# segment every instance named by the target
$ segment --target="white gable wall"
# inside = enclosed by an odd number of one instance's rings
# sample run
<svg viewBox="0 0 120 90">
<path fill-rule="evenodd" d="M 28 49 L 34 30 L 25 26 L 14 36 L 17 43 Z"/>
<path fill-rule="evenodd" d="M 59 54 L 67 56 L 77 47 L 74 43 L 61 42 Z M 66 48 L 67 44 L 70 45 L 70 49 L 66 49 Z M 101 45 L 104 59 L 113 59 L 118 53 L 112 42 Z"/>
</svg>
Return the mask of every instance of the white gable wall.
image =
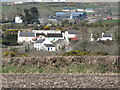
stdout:
<svg viewBox="0 0 120 90">
<path fill-rule="evenodd" d="M 34 43 L 34 48 L 37 50 L 43 50 L 44 49 L 43 44 L 44 43 Z"/>
<path fill-rule="evenodd" d="M 32 42 L 32 39 L 35 37 L 18 37 L 18 42 Z"/>
<path fill-rule="evenodd" d="M 44 45 L 45 44 L 52 44 L 52 42 L 50 42 L 50 41 L 45 39 L 45 41 L 41 43 L 34 43 L 34 48 L 37 50 L 47 50 Z"/>
<path fill-rule="evenodd" d="M 108 40 L 112 40 L 112 37 L 101 37 L 103 38 L 98 38 L 97 41 L 101 40 L 104 41 Z"/>
<path fill-rule="evenodd" d="M 44 50 L 47 51 L 56 51 L 55 47 L 46 47 L 44 44 Z"/>
<path fill-rule="evenodd" d="M 16 16 L 15 19 L 15 23 L 22 23 L 23 22 L 21 18 L 18 16 Z"/>
</svg>

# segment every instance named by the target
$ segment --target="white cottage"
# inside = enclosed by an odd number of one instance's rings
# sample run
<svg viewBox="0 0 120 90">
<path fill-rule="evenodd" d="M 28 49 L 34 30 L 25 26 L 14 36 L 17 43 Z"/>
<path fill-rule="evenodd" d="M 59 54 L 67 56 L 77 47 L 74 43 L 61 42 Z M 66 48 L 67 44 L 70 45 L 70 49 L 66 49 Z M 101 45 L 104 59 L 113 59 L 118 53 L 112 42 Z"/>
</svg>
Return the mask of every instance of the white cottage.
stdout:
<svg viewBox="0 0 120 90">
<path fill-rule="evenodd" d="M 75 9 L 80 12 L 84 12 L 86 10 L 82 9 Z"/>
<path fill-rule="evenodd" d="M 15 19 L 15 23 L 19 23 L 19 24 L 23 22 L 20 16 L 16 16 Z"/>
<path fill-rule="evenodd" d="M 32 39 L 36 37 L 35 33 L 31 32 L 22 32 L 18 31 L 18 42 L 32 42 L 33 40 Z"/>
<path fill-rule="evenodd" d="M 37 50 L 41 50 L 50 51 L 55 51 L 55 47 L 52 42 L 48 41 L 50 40 L 42 39 L 37 40 L 34 44 L 34 48 Z"/>
<path fill-rule="evenodd" d="M 102 36 L 98 38 L 97 37 L 97 41 L 101 41 L 99 40 L 103 41 L 110 40 L 114 40 L 112 38 L 112 34 L 110 33 L 102 33 Z M 94 41 L 96 39 L 93 37 L 94 35 L 92 32 L 91 34 L 91 41 Z"/>
<path fill-rule="evenodd" d="M 99 37 L 97 41 L 101 40 L 104 41 L 108 40 L 112 40 L 112 34 L 110 33 L 102 33 L 102 37 L 100 39 Z"/>
<path fill-rule="evenodd" d="M 70 45 L 70 43 L 65 39 L 60 39 L 55 42 L 56 50 L 62 49 L 64 47 Z"/>
<path fill-rule="evenodd" d="M 47 51 L 56 51 L 56 49 L 54 45 L 52 44 L 44 44 L 44 50 Z"/>
</svg>

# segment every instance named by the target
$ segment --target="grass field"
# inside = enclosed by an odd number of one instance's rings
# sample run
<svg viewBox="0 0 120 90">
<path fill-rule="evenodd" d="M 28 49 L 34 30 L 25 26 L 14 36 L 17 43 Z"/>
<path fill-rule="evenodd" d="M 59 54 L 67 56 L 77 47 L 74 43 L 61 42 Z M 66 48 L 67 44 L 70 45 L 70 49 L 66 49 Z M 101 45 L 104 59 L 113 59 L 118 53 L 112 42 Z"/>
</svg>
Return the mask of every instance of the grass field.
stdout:
<svg viewBox="0 0 120 90">
<path fill-rule="evenodd" d="M 97 71 L 98 66 L 96 65 L 83 65 L 77 66 L 73 64 L 71 64 L 65 67 L 58 68 L 54 67 L 48 67 L 50 66 L 38 68 L 36 66 L 30 67 L 32 66 L 19 66 L 21 67 L 10 65 L 3 67 L 1 73 L 104 73 L 108 72 L 106 68 L 104 67 L 100 67 Z"/>
<path fill-rule="evenodd" d="M 102 23 L 106 24 L 111 23 L 118 23 L 118 21 L 120 21 L 120 20 L 103 20 Z"/>
<path fill-rule="evenodd" d="M 39 14 L 42 15 L 47 15 L 45 14 L 50 15 L 54 15 L 55 11 L 59 11 L 65 8 L 66 7 L 70 7 L 75 9 L 76 8 L 84 8 L 82 7 L 86 8 L 90 8 L 94 9 L 101 8 L 109 8 L 109 6 L 100 6 L 93 3 L 85 4 L 84 2 L 83 5 L 74 3 L 69 3 L 71 2 L 65 3 L 47 3 L 43 2 L 41 3 L 32 4 L 22 5 L 16 5 L 6 6 L 2 6 L 2 11 L 5 16 L 11 18 L 11 17 L 14 18 L 14 17 L 17 13 L 19 11 L 23 13 L 24 9 L 28 9 L 32 7 L 37 7 L 39 11 Z M 117 14 L 118 10 L 117 11 L 117 6 L 115 6 L 112 8 L 111 9 L 113 12 L 113 14 Z"/>
</svg>

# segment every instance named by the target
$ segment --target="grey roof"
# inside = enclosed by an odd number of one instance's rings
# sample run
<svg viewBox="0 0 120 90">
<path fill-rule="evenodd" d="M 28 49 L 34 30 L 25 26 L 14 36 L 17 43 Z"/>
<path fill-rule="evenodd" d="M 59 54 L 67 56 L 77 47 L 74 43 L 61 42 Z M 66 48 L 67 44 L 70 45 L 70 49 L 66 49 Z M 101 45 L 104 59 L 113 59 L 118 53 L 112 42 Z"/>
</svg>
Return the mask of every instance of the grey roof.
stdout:
<svg viewBox="0 0 120 90">
<path fill-rule="evenodd" d="M 19 35 L 21 37 L 35 37 L 35 33 L 31 32 L 20 32 Z"/>
<path fill-rule="evenodd" d="M 113 36 L 109 33 L 105 33 L 104 35 L 103 33 L 103 37 L 111 37 Z"/>
<path fill-rule="evenodd" d="M 45 41 L 45 39 L 40 39 L 35 42 L 36 43 L 41 43 Z"/>
<path fill-rule="evenodd" d="M 69 17 L 72 15 L 73 16 L 77 16 L 77 17 L 81 15 L 83 16 L 87 14 L 84 12 L 56 12 L 55 16 L 56 15 L 58 17 L 66 17 L 64 16 Z"/>
<path fill-rule="evenodd" d="M 69 34 L 76 34 L 80 33 L 80 31 L 68 31 Z"/>
<path fill-rule="evenodd" d="M 52 44 L 43 44 L 47 47 L 56 47 Z"/>
<path fill-rule="evenodd" d="M 64 10 L 69 10 L 67 9 L 72 10 L 73 10 L 73 8 L 64 8 Z"/>
<path fill-rule="evenodd" d="M 59 39 L 55 42 L 58 43 L 59 43 L 65 40 L 63 39 Z"/>
</svg>

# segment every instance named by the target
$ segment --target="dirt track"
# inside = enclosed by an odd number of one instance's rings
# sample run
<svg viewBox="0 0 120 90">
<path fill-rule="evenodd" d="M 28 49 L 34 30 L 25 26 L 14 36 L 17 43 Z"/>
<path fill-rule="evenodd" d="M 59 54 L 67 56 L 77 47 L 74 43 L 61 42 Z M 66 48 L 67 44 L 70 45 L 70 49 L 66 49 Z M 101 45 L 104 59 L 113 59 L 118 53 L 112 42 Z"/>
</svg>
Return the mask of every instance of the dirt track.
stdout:
<svg viewBox="0 0 120 90">
<path fill-rule="evenodd" d="M 118 86 L 118 75 L 116 74 L 105 74 L 107 75 L 103 74 L 105 75 L 99 74 L 2 74 L 2 87 L 5 88 L 19 88 L 17 87 L 22 88 L 117 88 Z"/>
</svg>

